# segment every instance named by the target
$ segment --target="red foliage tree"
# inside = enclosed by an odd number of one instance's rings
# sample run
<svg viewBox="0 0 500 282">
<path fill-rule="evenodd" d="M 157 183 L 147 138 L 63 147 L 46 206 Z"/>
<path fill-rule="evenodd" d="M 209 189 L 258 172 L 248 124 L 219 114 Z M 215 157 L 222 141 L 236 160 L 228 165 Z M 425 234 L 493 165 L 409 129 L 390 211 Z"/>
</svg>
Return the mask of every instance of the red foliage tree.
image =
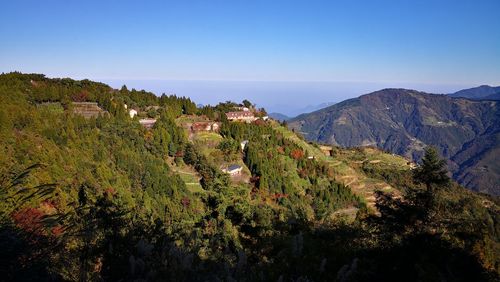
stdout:
<svg viewBox="0 0 500 282">
<path fill-rule="evenodd" d="M 64 227 L 61 225 L 60 225 L 53 227 L 51 230 L 51 232 L 54 237 L 59 237 L 63 232 L 64 234 Z"/>
<path fill-rule="evenodd" d="M 73 94 L 72 96 L 72 100 L 75 102 L 83 102 L 87 101 L 89 95 L 87 91 L 86 90 L 82 90 L 81 92 Z"/>
<path fill-rule="evenodd" d="M 297 160 L 304 157 L 304 152 L 302 150 L 298 149 L 295 149 L 290 152 L 290 157 L 291 157 L 296 160 Z"/>
<path fill-rule="evenodd" d="M 12 214 L 12 218 L 18 227 L 24 230 L 29 232 L 34 233 L 41 235 L 43 230 L 42 229 L 43 226 L 41 221 L 43 216 L 44 216 L 43 212 L 35 208 L 24 208 Z"/>
</svg>

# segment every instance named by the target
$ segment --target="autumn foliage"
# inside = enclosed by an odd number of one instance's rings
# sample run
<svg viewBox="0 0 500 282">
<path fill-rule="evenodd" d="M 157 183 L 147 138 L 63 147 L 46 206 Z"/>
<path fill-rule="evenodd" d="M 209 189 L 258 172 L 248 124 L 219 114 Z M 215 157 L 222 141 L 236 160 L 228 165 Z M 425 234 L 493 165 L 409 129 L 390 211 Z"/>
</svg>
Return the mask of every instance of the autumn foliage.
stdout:
<svg viewBox="0 0 500 282">
<path fill-rule="evenodd" d="M 15 212 L 12 216 L 12 218 L 18 227 L 26 231 L 33 233 L 41 234 L 41 230 L 43 226 L 42 222 L 41 222 L 44 215 L 43 212 L 38 209 L 34 208 L 25 208 Z"/>
<path fill-rule="evenodd" d="M 290 157 L 296 160 L 300 159 L 304 157 L 304 152 L 302 150 L 298 149 L 295 149 L 290 152 Z"/>
<path fill-rule="evenodd" d="M 76 93 L 71 96 L 73 97 L 71 97 L 74 102 L 83 102 L 87 101 L 89 94 L 87 91 L 83 90 L 81 91 Z"/>
</svg>

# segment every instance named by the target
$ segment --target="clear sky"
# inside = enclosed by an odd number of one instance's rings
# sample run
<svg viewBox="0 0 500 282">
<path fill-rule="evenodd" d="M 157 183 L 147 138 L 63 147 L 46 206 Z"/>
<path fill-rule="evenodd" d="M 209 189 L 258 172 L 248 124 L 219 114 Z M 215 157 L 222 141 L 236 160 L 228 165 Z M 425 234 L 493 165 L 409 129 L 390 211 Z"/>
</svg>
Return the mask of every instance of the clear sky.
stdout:
<svg viewBox="0 0 500 282">
<path fill-rule="evenodd" d="M 44 1 L 0 0 L 0 72 L 18 71 L 44 73 L 51 77 L 89 78 L 117 83 L 135 83 L 148 89 L 148 80 L 154 88 L 149 90 L 192 95 L 194 86 L 185 81 L 197 81 L 198 85 L 213 81 L 238 83 L 244 86 L 217 89 L 205 92 L 201 89 L 196 90 L 199 95 L 206 95 L 202 103 L 214 102 L 212 98 L 225 99 L 242 94 L 242 90 L 250 81 L 266 86 L 262 81 L 282 83 L 281 99 L 285 100 L 287 84 L 292 90 L 299 82 L 305 85 L 322 85 L 322 92 L 302 92 L 294 96 L 300 105 L 340 100 L 355 95 L 340 91 L 335 85 L 353 85 L 352 92 L 374 90 L 378 87 L 415 86 L 432 92 L 457 90 L 464 86 L 475 86 L 481 84 L 500 85 L 500 0 L 398 0 L 334 1 L 294 0 L 168 1 L 92 1 L 50 0 Z M 303 97 L 314 97 L 315 101 L 299 100 Z M 277 105 L 277 100 L 267 106 Z"/>
</svg>

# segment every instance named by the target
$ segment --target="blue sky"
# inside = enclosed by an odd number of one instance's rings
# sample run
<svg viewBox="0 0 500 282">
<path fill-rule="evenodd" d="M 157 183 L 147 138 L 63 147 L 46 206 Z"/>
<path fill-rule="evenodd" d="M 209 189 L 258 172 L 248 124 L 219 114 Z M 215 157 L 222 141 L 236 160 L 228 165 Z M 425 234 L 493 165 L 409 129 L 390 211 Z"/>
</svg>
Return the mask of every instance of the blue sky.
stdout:
<svg viewBox="0 0 500 282">
<path fill-rule="evenodd" d="M 465 87 L 483 84 L 500 85 L 500 0 L 476 0 L 472 1 L 446 0 L 300 1 L 238 1 L 54 1 L 19 1 L 0 2 L 0 70 L 44 73 L 51 77 L 87 78 L 106 81 L 116 86 L 122 83 L 155 91 L 200 97 L 203 104 L 245 95 L 255 96 L 258 103 L 279 110 L 278 103 L 297 108 L 304 105 L 340 100 L 384 87 L 411 87 L 433 92 L 450 92 Z M 278 85 L 279 91 L 265 85 Z M 212 85 L 209 90 L 199 89 L 207 85 Z"/>
</svg>

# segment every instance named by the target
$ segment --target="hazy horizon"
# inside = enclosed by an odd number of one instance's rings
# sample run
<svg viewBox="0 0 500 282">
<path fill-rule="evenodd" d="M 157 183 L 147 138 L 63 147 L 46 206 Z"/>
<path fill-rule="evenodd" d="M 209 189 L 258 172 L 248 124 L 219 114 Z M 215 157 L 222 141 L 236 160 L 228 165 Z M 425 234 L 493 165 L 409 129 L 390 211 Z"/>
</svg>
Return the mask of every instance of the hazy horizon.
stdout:
<svg viewBox="0 0 500 282">
<path fill-rule="evenodd" d="M 156 79 L 113 79 L 103 78 L 73 77 L 66 75 L 52 75 L 35 71 L 25 71 L 17 70 L 1 71 L 3 73 L 18 71 L 26 73 L 41 73 L 50 78 L 69 78 L 79 80 L 87 79 L 98 82 L 106 83 L 113 88 L 118 89 L 125 85 L 130 89 L 143 90 L 153 93 L 158 96 L 163 94 L 190 97 L 196 104 L 209 105 L 214 105 L 218 103 L 227 101 L 240 102 L 247 99 L 259 107 L 263 107 L 270 113 L 279 113 L 292 117 L 319 109 L 321 105 L 328 103 L 336 103 L 386 88 L 405 88 L 435 94 L 450 94 L 458 91 L 483 85 L 496 86 L 500 84 L 490 83 L 468 84 L 432 84 L 428 83 L 394 82 L 312 81 L 255 81 L 211 80 L 186 80 Z"/>
<path fill-rule="evenodd" d="M 244 99 L 248 99 L 260 107 L 264 107 L 269 112 L 278 112 L 292 117 L 305 112 L 306 108 L 312 108 L 325 103 L 336 103 L 365 94 L 385 88 L 405 88 L 437 94 L 449 94 L 465 88 L 475 87 L 480 85 L 429 84 L 399 83 L 367 82 L 325 82 L 303 81 L 299 82 L 281 81 L 218 81 L 196 80 L 142 80 L 120 79 L 96 79 L 118 89 L 124 84 L 130 89 L 145 90 L 159 95 L 163 93 L 189 97 L 197 104 L 209 104 L 214 105 L 219 102 L 228 101 L 240 102 Z"/>
</svg>

